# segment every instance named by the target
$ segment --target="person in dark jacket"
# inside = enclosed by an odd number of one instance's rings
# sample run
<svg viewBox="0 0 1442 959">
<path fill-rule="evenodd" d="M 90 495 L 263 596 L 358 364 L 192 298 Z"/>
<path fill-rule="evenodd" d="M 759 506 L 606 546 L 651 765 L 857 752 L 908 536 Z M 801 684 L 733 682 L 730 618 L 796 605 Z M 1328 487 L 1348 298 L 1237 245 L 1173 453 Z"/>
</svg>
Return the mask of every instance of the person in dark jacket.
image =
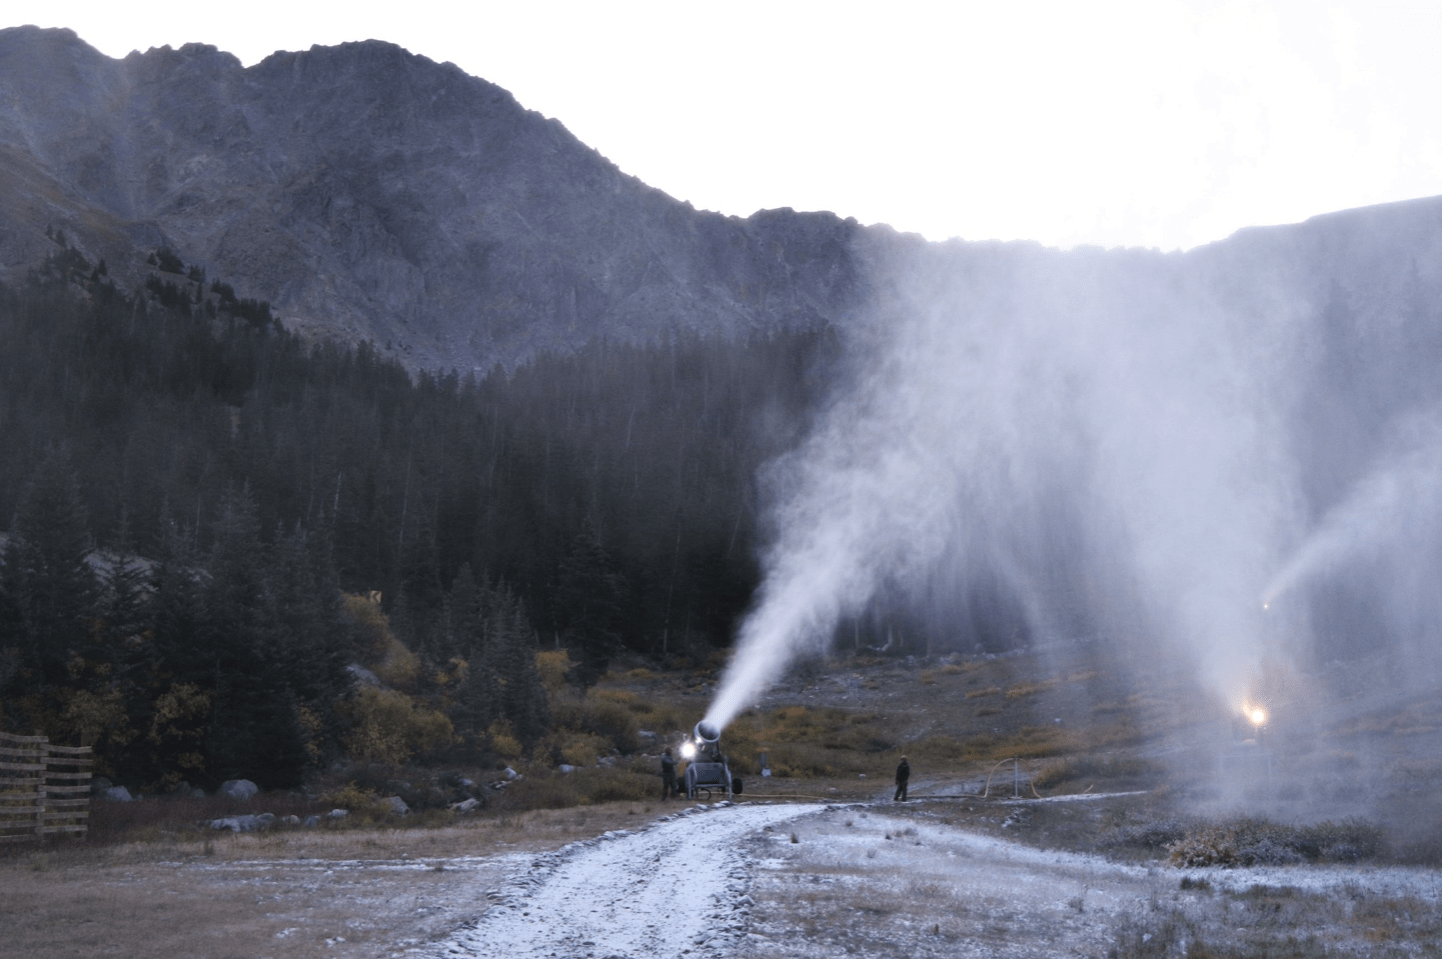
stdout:
<svg viewBox="0 0 1442 959">
<path fill-rule="evenodd" d="M 662 800 L 668 799 L 678 794 L 677 783 L 676 762 L 669 747 L 664 750 L 661 760 L 661 774 L 663 781 L 663 789 Z"/>
<path fill-rule="evenodd" d="M 906 756 L 902 756 L 895 774 L 896 790 L 893 801 L 906 801 L 910 770 L 909 764 Z"/>
</svg>

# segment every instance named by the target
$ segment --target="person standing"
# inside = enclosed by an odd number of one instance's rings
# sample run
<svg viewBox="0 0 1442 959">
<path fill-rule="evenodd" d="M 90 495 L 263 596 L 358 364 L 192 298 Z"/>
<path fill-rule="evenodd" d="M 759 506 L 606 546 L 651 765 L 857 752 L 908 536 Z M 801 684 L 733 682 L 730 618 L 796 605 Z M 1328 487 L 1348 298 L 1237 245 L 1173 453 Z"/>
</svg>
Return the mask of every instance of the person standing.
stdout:
<svg viewBox="0 0 1442 959">
<path fill-rule="evenodd" d="M 896 791 L 892 801 L 906 801 L 910 770 L 907 757 L 903 755 L 895 772 Z"/>
<path fill-rule="evenodd" d="M 664 750 L 661 760 L 661 774 L 663 781 L 663 789 L 662 800 L 666 800 L 677 794 L 676 762 L 669 747 Z"/>
</svg>

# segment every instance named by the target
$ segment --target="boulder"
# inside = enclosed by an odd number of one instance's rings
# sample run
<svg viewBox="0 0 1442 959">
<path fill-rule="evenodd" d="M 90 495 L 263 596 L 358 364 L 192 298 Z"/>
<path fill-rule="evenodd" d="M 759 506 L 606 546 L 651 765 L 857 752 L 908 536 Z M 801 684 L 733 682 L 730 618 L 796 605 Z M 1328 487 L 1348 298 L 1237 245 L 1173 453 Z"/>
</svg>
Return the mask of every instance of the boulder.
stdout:
<svg viewBox="0 0 1442 959">
<path fill-rule="evenodd" d="M 562 763 L 557 768 L 561 773 L 568 774 L 574 771 L 576 767 L 570 764 L 566 764 Z"/>
<path fill-rule="evenodd" d="M 259 791 L 259 787 L 251 781 L 242 779 L 226 781 L 219 789 L 218 793 L 228 798 L 245 801 L 253 798 Z"/>
<path fill-rule="evenodd" d="M 481 805 L 479 801 L 473 798 L 469 798 L 463 801 L 453 804 L 450 808 L 459 813 L 468 813 L 477 808 Z"/>
<path fill-rule="evenodd" d="M 409 814 L 411 810 L 407 803 L 400 796 L 396 795 L 383 799 L 379 801 L 380 806 L 388 813 L 405 816 Z"/>
<path fill-rule="evenodd" d="M 125 786 L 112 786 L 103 790 L 100 794 L 103 798 L 111 801 L 120 802 L 128 802 L 133 801 L 133 797 Z"/>
<path fill-rule="evenodd" d="M 332 810 L 327 814 L 328 818 L 335 819 L 345 818 L 348 814 L 348 810 L 338 808 Z"/>
<path fill-rule="evenodd" d="M 210 821 L 210 828 L 217 830 L 224 829 L 229 829 L 236 833 L 261 831 L 267 828 L 275 822 L 276 818 L 273 814 L 266 813 L 255 815 L 245 815 L 226 817 Z"/>
</svg>

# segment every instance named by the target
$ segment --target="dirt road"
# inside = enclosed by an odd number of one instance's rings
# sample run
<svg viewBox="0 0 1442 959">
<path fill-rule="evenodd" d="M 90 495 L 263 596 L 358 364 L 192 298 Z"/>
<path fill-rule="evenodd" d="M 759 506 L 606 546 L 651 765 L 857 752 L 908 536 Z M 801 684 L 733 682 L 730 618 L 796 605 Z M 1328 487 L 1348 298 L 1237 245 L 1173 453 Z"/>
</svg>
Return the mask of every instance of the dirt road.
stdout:
<svg viewBox="0 0 1442 959">
<path fill-rule="evenodd" d="M 744 933 L 751 900 L 746 896 L 751 864 L 742 841 L 753 833 L 822 811 L 816 805 L 717 806 L 693 807 L 639 832 L 615 831 L 536 858 L 529 870 L 490 894 L 492 907 L 483 917 L 449 939 L 410 953 L 417 956 L 455 957 L 504 955 L 510 959 L 550 959 L 554 957 L 651 957 L 726 955 Z"/>
<path fill-rule="evenodd" d="M 926 811 L 883 804 L 813 805 L 720 805 L 693 808 L 638 831 L 613 831 L 535 858 L 526 869 L 489 894 L 491 909 L 455 934 L 404 953 L 414 959 L 505 956 L 509 959 L 791 959 L 845 955 L 880 958 L 929 956 L 1024 957 L 1182 954 L 1201 941 L 1231 950 L 1264 944 L 1263 952 L 1306 935 L 1342 955 L 1375 955 L 1378 942 L 1397 942 L 1403 955 L 1437 955 L 1405 951 L 1442 929 L 1442 876 L 1427 870 L 1313 867 L 1187 872 L 1163 867 L 1111 862 L 1098 856 L 1040 849 L 936 823 Z"/>
</svg>

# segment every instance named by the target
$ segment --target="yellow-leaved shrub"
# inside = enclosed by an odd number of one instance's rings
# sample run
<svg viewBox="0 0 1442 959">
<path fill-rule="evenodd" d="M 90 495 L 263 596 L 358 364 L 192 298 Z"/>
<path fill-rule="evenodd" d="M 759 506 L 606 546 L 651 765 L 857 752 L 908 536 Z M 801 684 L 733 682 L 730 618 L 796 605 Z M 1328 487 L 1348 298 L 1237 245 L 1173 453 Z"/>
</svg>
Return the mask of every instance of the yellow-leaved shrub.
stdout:
<svg viewBox="0 0 1442 959">
<path fill-rule="evenodd" d="M 451 722 L 443 713 L 419 706 L 409 697 L 398 691 L 367 688 L 361 690 L 339 710 L 351 726 L 343 741 L 352 758 L 375 762 L 403 764 L 417 756 L 449 745 L 454 740 L 454 730 Z"/>
</svg>

